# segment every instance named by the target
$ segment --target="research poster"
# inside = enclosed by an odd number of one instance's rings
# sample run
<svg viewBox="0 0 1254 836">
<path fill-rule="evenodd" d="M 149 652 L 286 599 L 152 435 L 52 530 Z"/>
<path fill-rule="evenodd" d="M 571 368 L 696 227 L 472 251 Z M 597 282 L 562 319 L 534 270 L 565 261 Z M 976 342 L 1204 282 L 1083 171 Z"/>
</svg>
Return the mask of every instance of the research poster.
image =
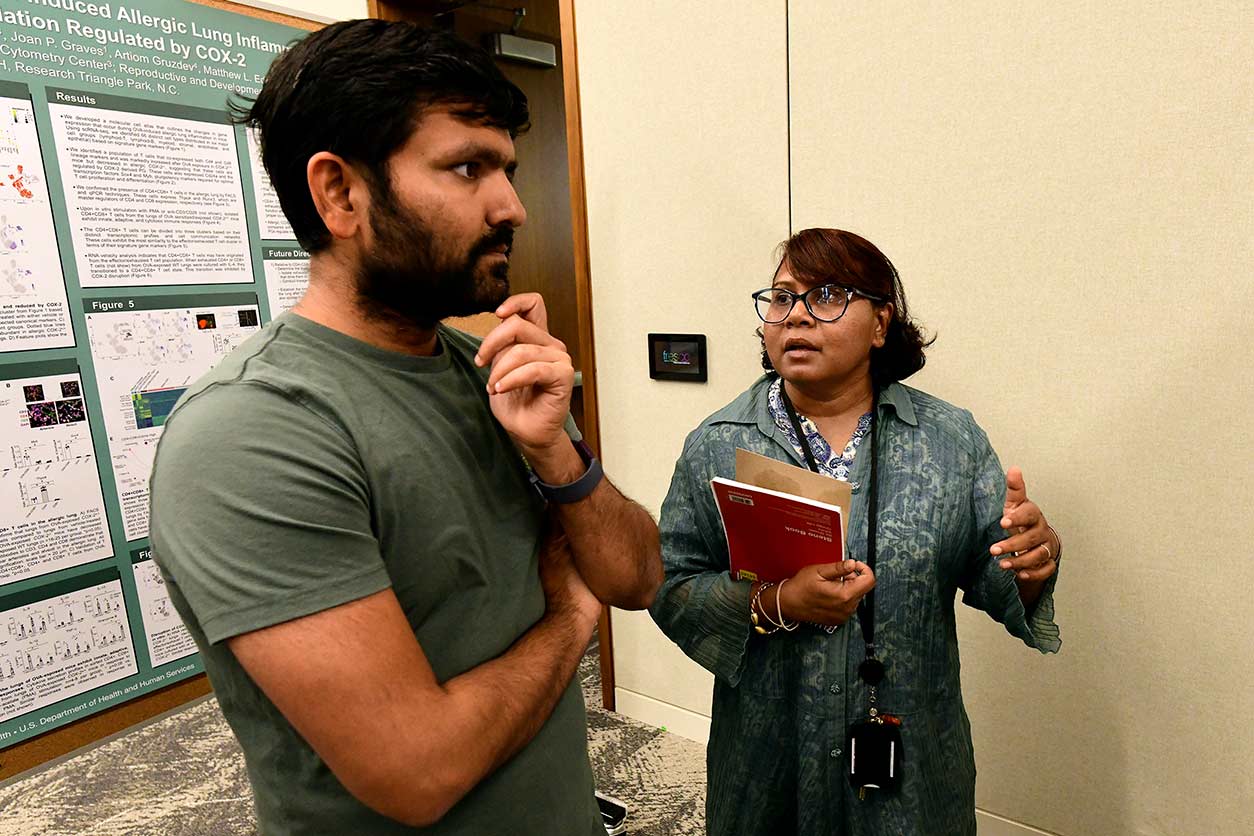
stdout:
<svg viewBox="0 0 1254 836">
<path fill-rule="evenodd" d="M 110 457 L 120 500 L 125 537 L 128 542 L 148 536 L 149 477 L 164 422 L 186 389 L 261 327 L 259 308 L 254 294 L 226 295 L 97 298 L 84 301 L 88 334 L 107 435 Z"/>
<path fill-rule="evenodd" d="M 150 549 L 144 548 L 131 551 L 132 570 L 140 605 L 145 639 L 149 657 L 154 666 L 159 666 L 197 652 L 195 642 L 175 610 L 168 594 L 164 580 L 152 558 Z"/>
<path fill-rule="evenodd" d="M 264 272 L 266 281 L 267 297 L 271 318 L 275 318 L 292 308 L 305 293 L 309 282 L 309 253 L 297 246 L 280 247 L 276 246 L 267 246 L 264 250 Z"/>
<path fill-rule="evenodd" d="M 32 101 L 26 85 L 0 80 L 0 351 L 7 352 L 72 346 L 74 341 L 47 180 Z"/>
<path fill-rule="evenodd" d="M 0 431 L 4 436 L 0 452 L 0 586 L 112 556 L 112 548 L 80 375 L 74 360 L 0 367 Z"/>
<path fill-rule="evenodd" d="M 232 11 L 186 0 L 0 0 L 0 434 L 0 750 L 201 672 L 204 664 L 168 598 L 148 536 L 149 472 L 165 422 L 180 395 L 231 351 L 300 298 L 308 281 L 308 256 L 297 244 L 260 161 L 257 141 L 232 115 L 255 98 L 273 61 L 308 30 L 265 21 L 242 7 Z"/>
</svg>

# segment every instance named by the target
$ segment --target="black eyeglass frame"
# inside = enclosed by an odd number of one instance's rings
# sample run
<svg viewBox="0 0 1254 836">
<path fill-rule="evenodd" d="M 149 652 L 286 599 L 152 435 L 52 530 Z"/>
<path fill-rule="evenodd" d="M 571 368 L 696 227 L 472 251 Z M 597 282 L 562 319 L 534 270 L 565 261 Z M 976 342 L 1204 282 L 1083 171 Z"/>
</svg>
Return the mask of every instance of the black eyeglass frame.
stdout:
<svg viewBox="0 0 1254 836">
<path fill-rule="evenodd" d="M 873 295 L 857 289 L 834 283 L 828 283 L 811 288 L 800 294 L 784 288 L 763 288 L 751 294 L 755 312 L 765 324 L 779 324 L 787 320 L 798 300 L 802 301 L 807 311 L 816 321 L 828 323 L 839 321 L 845 314 L 854 295 L 862 296 L 875 303 L 882 304 L 888 302 L 886 298 Z M 832 288 L 845 292 L 845 303 L 840 314 L 830 320 L 816 314 L 811 305 L 810 300 L 812 293 Z M 779 294 L 784 293 L 792 297 L 792 301 L 784 315 L 780 319 L 772 321 L 765 318 L 758 306 L 759 297 L 765 293 Z"/>
</svg>

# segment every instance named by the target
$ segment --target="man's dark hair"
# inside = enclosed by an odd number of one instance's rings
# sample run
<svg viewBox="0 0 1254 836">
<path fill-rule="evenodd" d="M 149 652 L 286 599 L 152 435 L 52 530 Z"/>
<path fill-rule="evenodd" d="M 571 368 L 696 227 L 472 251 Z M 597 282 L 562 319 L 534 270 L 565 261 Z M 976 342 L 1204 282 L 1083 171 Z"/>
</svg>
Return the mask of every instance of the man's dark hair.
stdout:
<svg viewBox="0 0 1254 836">
<path fill-rule="evenodd" d="M 430 107 L 447 106 L 457 117 L 508 130 L 512 138 L 529 128 L 528 104 L 524 92 L 505 78 L 487 53 L 446 31 L 425 28 L 412 23 L 365 19 L 335 23 L 294 43 L 271 65 L 260 93 L 251 103 L 231 102 L 235 121 L 258 130 L 262 159 L 285 214 L 303 248 L 313 253 L 328 246 L 331 238 L 310 196 L 306 172 L 308 160 L 319 151 L 328 151 L 361 166 L 373 194 L 389 195 L 388 160 L 406 142 Z"/>
<path fill-rule="evenodd" d="M 833 229 L 811 228 L 797 233 L 779 245 L 779 269 L 786 265 L 793 278 L 801 284 L 812 287 L 830 283 L 838 284 L 892 302 L 895 308 L 882 347 L 872 349 L 870 359 L 872 383 L 878 389 L 904 379 L 923 368 L 925 361 L 925 350 L 936 340 L 926 338 L 918 325 L 910 317 L 903 288 L 896 269 L 889 260 L 874 244 L 851 232 Z M 763 341 L 761 360 L 765 371 L 774 372 Z"/>
</svg>

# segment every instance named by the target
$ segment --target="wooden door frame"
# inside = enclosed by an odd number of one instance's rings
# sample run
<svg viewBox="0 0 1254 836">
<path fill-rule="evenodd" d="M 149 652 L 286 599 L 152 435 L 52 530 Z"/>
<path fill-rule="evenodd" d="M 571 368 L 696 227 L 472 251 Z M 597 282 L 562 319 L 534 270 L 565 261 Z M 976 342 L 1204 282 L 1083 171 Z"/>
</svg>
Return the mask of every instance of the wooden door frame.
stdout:
<svg viewBox="0 0 1254 836">
<path fill-rule="evenodd" d="M 558 0 L 559 10 L 571 207 L 574 256 L 577 313 L 583 381 L 584 433 L 591 447 L 602 457 L 599 420 L 590 260 L 579 84 L 574 0 Z M 611 608 L 605 605 L 598 623 L 598 641 L 603 708 L 615 711 L 615 684 Z"/>
</svg>

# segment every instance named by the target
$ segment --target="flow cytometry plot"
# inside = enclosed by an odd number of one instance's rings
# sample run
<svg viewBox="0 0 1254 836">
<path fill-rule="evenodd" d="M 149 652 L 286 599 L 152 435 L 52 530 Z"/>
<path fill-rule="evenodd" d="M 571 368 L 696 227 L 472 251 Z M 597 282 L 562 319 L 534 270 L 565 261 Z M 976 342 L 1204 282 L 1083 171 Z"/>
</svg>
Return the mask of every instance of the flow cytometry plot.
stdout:
<svg viewBox="0 0 1254 836">
<path fill-rule="evenodd" d="M 8 216 L 0 213 L 0 250 L 13 254 L 26 249 L 26 243 L 24 229 L 21 225 L 10 222 Z"/>
<path fill-rule="evenodd" d="M 178 400 L 186 390 L 186 387 L 136 392 L 132 394 L 132 400 L 137 428 L 162 427 Z"/>
<path fill-rule="evenodd" d="M 42 427 L 53 426 L 58 424 L 57 412 L 54 404 L 50 402 L 43 403 L 28 403 L 27 408 L 28 419 L 31 427 Z"/>
<path fill-rule="evenodd" d="M 70 424 L 85 421 L 86 417 L 83 400 L 79 398 L 56 401 L 55 402 L 59 423 L 64 424 Z"/>
<path fill-rule="evenodd" d="M 173 610 L 169 598 L 160 598 L 151 603 L 149 612 L 155 619 L 162 620 L 167 620 L 171 618 L 173 614 Z"/>
<path fill-rule="evenodd" d="M 13 294 L 22 295 L 32 293 L 35 289 L 33 281 L 33 271 L 19 264 L 16 259 L 11 259 L 8 264 L 0 268 L 0 277 Z"/>
<path fill-rule="evenodd" d="M 44 390 L 43 385 L 35 384 L 33 385 L 27 385 L 23 387 L 23 391 L 25 400 L 28 404 L 34 402 L 40 402 L 45 400 Z"/>
<path fill-rule="evenodd" d="M 62 381 L 60 384 L 61 396 L 64 398 L 74 398 L 81 397 L 81 386 L 79 381 Z"/>
</svg>

